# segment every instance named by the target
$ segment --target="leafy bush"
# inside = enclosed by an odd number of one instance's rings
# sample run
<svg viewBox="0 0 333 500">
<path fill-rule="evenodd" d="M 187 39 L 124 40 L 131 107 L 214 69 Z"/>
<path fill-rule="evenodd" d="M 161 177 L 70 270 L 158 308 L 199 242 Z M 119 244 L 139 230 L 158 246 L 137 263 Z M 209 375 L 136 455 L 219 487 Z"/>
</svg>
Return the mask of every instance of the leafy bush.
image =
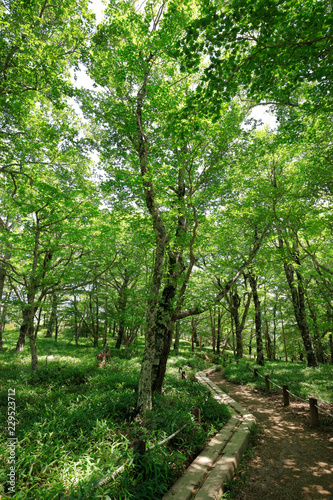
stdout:
<svg viewBox="0 0 333 500">
<path fill-rule="evenodd" d="M 137 397 L 137 391 L 140 368 L 140 359 L 137 352 L 112 350 L 110 360 L 103 369 L 99 369 L 96 360 L 97 350 L 89 346 L 73 346 L 59 340 L 55 346 L 54 340 L 41 338 L 39 372 L 31 374 L 29 349 L 19 354 L 9 349 L 0 354 L 2 362 L 0 400 L 1 407 L 7 409 L 8 387 L 16 387 L 16 433 L 17 441 L 16 456 L 17 482 L 15 495 L 9 497 L 0 490 L 3 500 L 11 498 L 17 499 L 104 499 L 108 496 L 113 500 L 156 500 L 162 496 L 192 460 L 195 454 L 202 449 L 213 431 L 221 427 L 229 417 L 228 410 L 206 394 L 204 388 L 193 380 L 194 373 L 207 367 L 205 360 L 190 353 L 178 357 L 171 356 L 165 381 L 163 394 L 154 396 L 154 408 L 148 419 L 144 435 L 148 447 L 154 445 L 186 424 L 185 428 L 165 445 L 157 446 L 143 457 L 141 464 L 133 461 L 132 444 L 142 430 L 140 426 L 133 418 Z M 97 487 L 100 480 L 111 475 L 122 463 L 127 463 L 124 471 L 114 480 L 102 488 Z M 7 457 L 8 453 L 6 429 L 3 425 L 0 444 L 0 455 Z M 191 412 L 192 407 L 201 407 L 202 425 L 198 426 Z M 5 466 L 0 471 L 0 484 L 7 485 L 7 464 L 0 464 Z M 180 380 L 178 366 L 184 366 L 188 379 Z"/>
</svg>

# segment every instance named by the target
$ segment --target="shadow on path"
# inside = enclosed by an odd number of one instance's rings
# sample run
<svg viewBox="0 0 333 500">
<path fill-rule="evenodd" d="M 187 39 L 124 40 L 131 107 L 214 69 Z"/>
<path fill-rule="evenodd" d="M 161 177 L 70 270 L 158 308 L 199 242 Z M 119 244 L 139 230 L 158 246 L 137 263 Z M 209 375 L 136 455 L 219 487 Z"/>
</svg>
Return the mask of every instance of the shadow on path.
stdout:
<svg viewBox="0 0 333 500">
<path fill-rule="evenodd" d="M 210 376 L 212 381 L 254 415 L 263 430 L 262 440 L 257 444 L 255 456 L 248 463 L 250 469 L 247 475 L 247 482 L 241 492 L 236 495 L 236 500 L 324 500 L 333 499 L 333 444 L 332 431 L 310 428 L 309 415 L 306 406 L 293 403 L 291 407 L 283 408 L 282 403 L 282 395 L 267 395 L 255 389 L 245 386 L 233 384 L 224 379 L 220 371 Z"/>
</svg>

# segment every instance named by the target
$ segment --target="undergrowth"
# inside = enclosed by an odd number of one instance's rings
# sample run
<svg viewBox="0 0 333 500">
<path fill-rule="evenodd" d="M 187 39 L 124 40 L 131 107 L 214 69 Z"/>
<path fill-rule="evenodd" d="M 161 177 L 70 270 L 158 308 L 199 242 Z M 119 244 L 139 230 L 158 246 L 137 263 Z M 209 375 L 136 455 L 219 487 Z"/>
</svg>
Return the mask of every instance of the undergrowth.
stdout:
<svg viewBox="0 0 333 500">
<path fill-rule="evenodd" d="M 289 390 L 295 394 L 305 399 L 312 397 L 316 397 L 333 405 L 333 365 L 320 365 L 317 367 L 307 367 L 305 363 L 295 363 L 280 361 L 269 361 L 265 360 L 265 366 L 260 366 L 256 364 L 254 360 L 246 360 L 242 359 L 237 362 L 227 363 L 223 374 L 229 381 L 241 384 L 246 384 L 258 387 L 264 390 L 265 384 L 264 376 L 269 375 L 271 381 L 279 386 L 288 385 Z M 257 368 L 260 375 L 257 379 L 254 376 L 254 368 Z M 280 389 L 272 385 L 272 390 L 278 390 Z"/>
<path fill-rule="evenodd" d="M 170 358 L 163 394 L 154 396 L 154 406 L 143 429 L 134 418 L 141 357 L 140 345 L 131 351 L 111 349 L 111 358 L 104 368 L 98 368 L 96 358 L 97 350 L 88 345 L 69 345 L 65 338 L 57 340 L 38 338 L 39 371 L 31 374 L 29 349 L 27 345 L 23 353 L 17 353 L 14 349 L 16 338 L 14 333 L 8 347 L 0 356 L 2 361 L 0 401 L 3 416 L 7 414 L 8 388 L 15 389 L 16 417 L 15 494 L 6 494 L 8 483 L 8 437 L 5 418 L 2 427 L 0 454 L 7 459 L 0 473 L 0 494 L 3 500 L 7 498 L 37 500 L 75 499 L 158 500 L 181 474 L 184 468 L 204 446 L 208 438 L 223 426 L 230 417 L 228 408 L 217 403 L 194 378 L 194 372 L 208 367 L 205 360 L 188 352 Z M 132 447 L 135 440 L 143 436 L 147 447 L 152 446 L 186 424 L 185 429 L 167 443 L 147 452 L 140 461 L 134 461 Z M 98 487 L 99 482 L 113 473 L 121 464 L 126 464 L 124 470 L 103 487 Z M 192 407 L 201 407 L 202 425 L 197 425 L 191 412 Z M 187 380 L 180 380 L 179 366 L 186 370 Z"/>
</svg>

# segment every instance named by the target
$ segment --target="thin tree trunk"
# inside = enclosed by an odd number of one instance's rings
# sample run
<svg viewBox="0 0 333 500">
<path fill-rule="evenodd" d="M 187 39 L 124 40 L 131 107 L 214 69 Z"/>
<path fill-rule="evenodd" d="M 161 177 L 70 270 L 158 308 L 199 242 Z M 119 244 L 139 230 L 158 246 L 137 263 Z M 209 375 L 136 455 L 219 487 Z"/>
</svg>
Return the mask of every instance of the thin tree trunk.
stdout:
<svg viewBox="0 0 333 500">
<path fill-rule="evenodd" d="M 255 326 L 256 334 L 257 356 L 257 363 L 262 366 L 264 366 L 264 354 L 263 349 L 262 334 L 261 330 L 262 326 L 261 317 L 261 310 L 260 303 L 257 286 L 257 280 L 256 276 L 252 274 L 250 269 L 248 276 L 252 292 L 253 301 L 255 309 Z"/>
<path fill-rule="evenodd" d="M 216 347 L 216 343 L 215 326 L 215 307 L 212 312 L 212 310 L 209 311 L 210 315 L 211 328 L 212 336 L 212 345 L 213 353 L 215 354 Z"/>
<path fill-rule="evenodd" d="M 56 343 L 58 339 L 59 329 L 59 325 L 58 318 L 56 315 L 55 322 L 55 341 Z"/>
<path fill-rule="evenodd" d="M 6 321 L 6 314 L 10 292 L 6 292 L 5 296 L 5 300 L 2 303 L 1 311 L 0 324 L 0 351 L 4 350 L 3 349 L 3 334 L 5 329 Z"/>
<path fill-rule="evenodd" d="M 221 335 L 221 326 L 222 314 L 219 306 L 217 309 L 218 314 L 217 333 L 217 347 L 216 345 L 217 350 L 217 354 L 219 357 L 220 353 Z"/>
<path fill-rule="evenodd" d="M 267 318 L 265 318 L 265 341 L 266 347 L 267 359 L 270 360 L 272 359 L 272 351 L 271 340 L 269 334 L 269 327 Z"/>
<path fill-rule="evenodd" d="M 232 345 L 233 355 L 235 358 L 236 353 L 235 348 L 235 335 L 233 321 L 233 317 L 231 314 L 231 325 L 232 341 Z"/>
<path fill-rule="evenodd" d="M 51 310 L 48 325 L 46 335 L 47 338 L 51 338 L 53 333 L 57 311 L 57 295 L 55 294 L 52 295 L 51 304 Z"/>
<path fill-rule="evenodd" d="M 233 316 L 235 329 L 236 343 L 236 357 L 238 358 L 242 358 L 243 356 L 243 352 L 242 331 L 240 325 L 239 314 L 240 298 L 237 292 L 238 291 L 233 291 L 231 295 L 231 309 Z"/>
<path fill-rule="evenodd" d="M 2 265 L 0 263 L 0 351 L 4 350 L 3 349 L 3 340 L 2 336 L 4 329 L 4 317 L 5 317 L 2 296 L 3 298 L 3 292 L 6 274 L 4 269 Z"/>
<path fill-rule="evenodd" d="M 73 300 L 74 306 L 74 325 L 75 339 L 75 343 L 77 347 L 78 345 L 78 316 L 77 303 L 77 299 L 75 293 L 74 294 L 74 302 Z"/>
<path fill-rule="evenodd" d="M 95 319 L 95 315 L 93 309 L 93 303 L 92 296 L 92 292 L 90 292 L 89 295 L 89 306 L 90 314 L 91 328 L 93 336 L 93 346 L 94 348 L 98 347 L 98 333 L 96 330 Z"/>
<path fill-rule="evenodd" d="M 119 326 L 118 335 L 115 347 L 116 349 L 120 349 L 123 340 L 125 329 L 126 307 L 127 309 L 128 288 L 130 277 L 129 273 L 125 269 L 125 273 L 123 277 L 123 282 L 121 286 L 118 290 L 118 305 L 117 309 L 119 317 Z"/>
<path fill-rule="evenodd" d="M 318 366 L 318 362 L 314 350 L 312 340 L 308 326 L 305 305 L 305 298 L 304 285 L 300 269 L 300 261 L 297 247 L 297 243 L 294 243 L 292 250 L 286 240 L 286 246 L 288 247 L 289 253 L 285 256 L 284 267 L 286 277 L 291 293 L 293 307 L 296 320 L 303 342 L 307 358 L 308 366 Z M 282 237 L 281 230 L 279 233 L 279 247 L 281 251 L 284 249 L 284 241 Z M 290 261 L 290 256 L 296 265 L 296 269 Z M 295 273 L 296 275 L 296 281 L 295 278 Z"/>
<path fill-rule="evenodd" d="M 105 300 L 105 319 L 103 333 L 103 348 L 105 348 L 107 343 L 108 322 L 108 298 L 106 295 Z"/>
<path fill-rule="evenodd" d="M 42 308 L 42 304 L 39 308 L 38 314 L 36 327 L 34 332 L 35 340 L 37 337 L 38 333 L 40 324 Z"/>
<path fill-rule="evenodd" d="M 307 292 L 305 290 L 306 299 L 311 319 L 312 319 L 314 330 L 314 340 L 316 348 L 317 357 L 319 362 L 324 363 L 324 349 L 322 344 L 318 326 L 317 318 L 315 310 L 312 305 Z"/>
<path fill-rule="evenodd" d="M 280 306 L 280 312 L 281 318 L 282 334 L 284 346 L 285 355 L 285 359 L 286 363 L 288 361 L 288 357 L 287 350 L 286 341 L 284 325 L 282 310 L 281 303 Z"/>
<path fill-rule="evenodd" d="M 178 321 L 176 321 L 175 326 L 175 338 L 174 347 L 174 351 L 177 356 L 179 355 L 179 350 L 180 332 L 180 322 Z"/>
<path fill-rule="evenodd" d="M 273 308 L 273 360 L 277 359 L 276 358 L 276 310 L 277 308 L 276 303 L 275 301 Z"/>
<path fill-rule="evenodd" d="M 308 326 L 305 307 L 303 282 L 302 277 L 299 271 L 294 269 L 292 264 L 284 262 L 284 267 L 287 280 L 291 293 L 296 321 L 301 334 L 306 353 L 308 366 L 318 366 L 318 362 L 314 350 L 311 337 Z M 295 273 L 297 280 L 297 288 L 294 279 Z"/>
</svg>

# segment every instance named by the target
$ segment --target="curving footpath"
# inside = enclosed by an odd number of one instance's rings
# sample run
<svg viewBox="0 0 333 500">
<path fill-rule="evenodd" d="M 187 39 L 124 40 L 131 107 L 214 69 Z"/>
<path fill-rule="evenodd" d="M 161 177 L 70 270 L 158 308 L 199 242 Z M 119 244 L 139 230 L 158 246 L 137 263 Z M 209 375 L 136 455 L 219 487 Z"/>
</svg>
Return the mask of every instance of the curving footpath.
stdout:
<svg viewBox="0 0 333 500">
<path fill-rule="evenodd" d="M 227 425 L 218 433 L 214 437 L 186 470 L 183 475 L 171 488 L 162 500 L 207 500 L 209 499 L 216 500 L 221 497 L 223 490 L 223 485 L 232 478 L 235 469 L 238 465 L 243 454 L 248 444 L 249 439 L 250 429 L 255 423 L 255 417 L 247 411 L 239 404 L 222 391 L 217 385 L 207 377 L 216 371 L 215 367 L 196 373 L 196 379 L 203 384 L 207 386 L 216 400 L 229 406 L 232 412 L 232 416 Z"/>
</svg>

